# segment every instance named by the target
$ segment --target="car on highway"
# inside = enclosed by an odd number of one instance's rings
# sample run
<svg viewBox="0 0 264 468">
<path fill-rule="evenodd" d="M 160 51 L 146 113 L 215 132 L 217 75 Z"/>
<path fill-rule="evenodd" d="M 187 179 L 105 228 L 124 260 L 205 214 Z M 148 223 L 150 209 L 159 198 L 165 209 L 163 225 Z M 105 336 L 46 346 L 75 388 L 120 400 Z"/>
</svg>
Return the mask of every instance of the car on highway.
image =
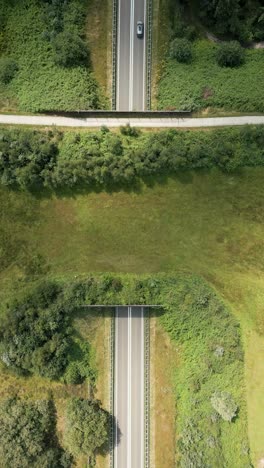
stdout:
<svg viewBox="0 0 264 468">
<path fill-rule="evenodd" d="M 144 23 L 141 21 L 137 21 L 137 37 L 139 38 L 143 38 L 144 34 Z"/>
</svg>

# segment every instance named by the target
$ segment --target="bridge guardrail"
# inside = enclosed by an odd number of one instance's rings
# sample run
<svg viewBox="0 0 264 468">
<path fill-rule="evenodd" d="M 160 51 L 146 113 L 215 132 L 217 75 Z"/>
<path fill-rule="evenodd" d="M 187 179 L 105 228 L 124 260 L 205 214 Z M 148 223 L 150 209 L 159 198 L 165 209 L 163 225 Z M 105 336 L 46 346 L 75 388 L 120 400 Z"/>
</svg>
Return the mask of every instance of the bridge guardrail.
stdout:
<svg viewBox="0 0 264 468">
<path fill-rule="evenodd" d="M 113 1 L 112 10 L 112 110 L 116 110 L 116 82 L 117 76 L 116 78 L 117 62 L 117 43 L 118 39 L 117 34 L 117 24 L 118 0 L 111 0 Z"/>
<path fill-rule="evenodd" d="M 129 118 L 127 119 L 136 118 L 181 118 L 192 117 L 192 112 L 188 111 L 175 110 L 169 111 L 166 110 L 162 111 L 150 111 L 152 110 L 144 111 L 126 111 L 104 110 L 92 110 L 88 111 L 82 110 L 81 111 L 63 112 L 50 111 L 44 112 L 38 115 L 44 115 L 59 116 L 63 117 L 83 119 L 92 118 Z"/>
<path fill-rule="evenodd" d="M 147 39 L 147 51 L 146 78 L 146 88 L 145 92 L 146 94 L 147 110 L 151 110 L 151 79 L 152 57 L 152 0 L 146 0 L 147 4 L 147 36 L 146 41 Z"/>
<path fill-rule="evenodd" d="M 145 371 L 144 390 L 144 394 L 145 406 L 144 410 L 145 414 L 144 415 L 145 437 L 144 443 L 145 447 L 144 462 L 144 467 L 149 468 L 149 451 L 150 439 L 149 434 L 150 412 L 150 390 L 149 386 L 150 382 L 150 377 L 149 373 L 150 369 L 150 335 L 149 310 L 147 309 L 145 313 L 144 330 L 144 341 L 145 363 Z"/>
<path fill-rule="evenodd" d="M 115 313 L 113 310 L 111 317 L 110 331 L 110 335 L 109 339 L 110 341 L 109 345 L 110 349 L 110 384 L 109 388 L 110 392 L 109 399 L 109 408 L 111 424 L 110 430 L 109 453 L 109 462 L 110 468 L 113 468 L 114 464 L 114 423 L 115 425 L 114 416 L 114 377 L 115 379 L 114 372 L 115 346 Z"/>
</svg>

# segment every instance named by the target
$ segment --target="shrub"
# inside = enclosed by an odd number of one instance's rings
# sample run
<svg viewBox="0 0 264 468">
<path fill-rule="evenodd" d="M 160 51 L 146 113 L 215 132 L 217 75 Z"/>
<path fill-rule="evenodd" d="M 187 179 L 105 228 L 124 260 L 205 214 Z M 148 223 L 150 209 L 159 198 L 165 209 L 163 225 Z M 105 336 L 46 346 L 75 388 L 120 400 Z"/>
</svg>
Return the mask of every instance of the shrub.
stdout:
<svg viewBox="0 0 264 468">
<path fill-rule="evenodd" d="M 62 32 L 57 35 L 54 40 L 53 43 L 55 54 L 55 63 L 60 66 L 65 67 L 71 67 L 83 65 L 88 65 L 88 61 L 89 55 L 87 47 L 84 41 L 75 33 L 68 32 Z"/>
<path fill-rule="evenodd" d="M 177 38 L 172 41 L 170 48 L 170 54 L 171 58 L 175 58 L 178 62 L 185 63 L 190 63 L 192 58 L 192 46 L 189 40 L 185 38 Z"/>
<path fill-rule="evenodd" d="M 13 79 L 15 75 L 18 70 L 18 67 L 17 62 L 10 58 L 6 58 L 2 57 L 4 58 L 0 58 L 0 82 L 7 84 Z"/>
<path fill-rule="evenodd" d="M 42 401 L 34 402 L 23 401 L 18 398 L 11 398 L 0 403 L 0 453 L 2 466 L 26 468 L 30 466 L 34 467 L 41 466 L 47 467 L 67 468 L 72 466 L 72 461 L 70 456 L 59 446 L 56 434 L 56 415 L 54 406 L 51 401 Z"/>
<path fill-rule="evenodd" d="M 97 450 L 107 443 L 109 435 L 109 414 L 99 406 L 99 402 L 87 400 L 80 398 L 74 398 L 69 403 L 67 409 L 66 423 L 65 442 L 72 454 L 77 456 L 81 454 L 88 456 L 92 455 Z"/>
<path fill-rule="evenodd" d="M 218 65 L 222 67 L 237 67 L 241 65 L 244 61 L 244 51 L 239 42 L 235 41 L 230 41 L 232 42 L 225 42 L 220 45 L 217 50 L 216 57 Z"/>
<path fill-rule="evenodd" d="M 71 362 L 67 368 L 64 375 L 64 379 L 65 383 L 70 384 L 81 384 L 83 381 L 78 364 L 78 362 Z"/>
<path fill-rule="evenodd" d="M 220 415 L 225 421 L 229 421 L 230 422 L 234 419 L 236 415 L 238 410 L 238 406 L 237 405 L 230 394 L 226 392 L 215 392 L 213 396 L 211 398 L 211 403 L 213 407 Z"/>
<path fill-rule="evenodd" d="M 58 150 L 56 139 L 53 134 L 49 135 L 45 133 L 40 134 L 31 130 L 19 131 L 21 130 L 14 130 L 1 135 L 0 142 L 0 169 L 1 181 L 3 185 L 17 185 L 24 188 L 30 188 L 43 183 L 44 179 L 49 180 L 48 174 L 52 169 L 55 163 Z"/>
<path fill-rule="evenodd" d="M 127 126 L 121 126 L 120 129 L 121 134 L 124 135 L 132 137 L 136 137 L 140 135 L 140 131 L 139 129 L 135 127 L 131 127 L 129 123 L 125 125 Z"/>
</svg>

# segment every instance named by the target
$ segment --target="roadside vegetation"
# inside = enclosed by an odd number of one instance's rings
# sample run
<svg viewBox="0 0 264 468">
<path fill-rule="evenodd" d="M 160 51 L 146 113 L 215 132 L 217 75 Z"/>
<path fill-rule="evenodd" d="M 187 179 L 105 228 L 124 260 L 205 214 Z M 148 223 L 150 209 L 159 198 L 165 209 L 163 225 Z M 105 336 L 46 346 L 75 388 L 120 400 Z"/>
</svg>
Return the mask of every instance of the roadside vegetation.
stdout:
<svg viewBox="0 0 264 468">
<path fill-rule="evenodd" d="M 253 113 L 264 112 L 263 77 L 262 70 L 264 66 L 264 50 L 260 48 L 253 48 L 253 41 L 262 41 L 264 36 L 263 9 L 259 2 L 244 2 L 243 8 L 238 1 L 230 2 L 223 0 L 215 2 L 184 1 L 178 0 L 173 3 L 168 1 L 164 7 L 160 24 L 155 29 L 163 28 L 167 31 L 166 35 L 156 31 L 157 40 L 162 42 L 155 45 L 163 56 L 159 56 L 157 75 L 158 84 L 155 91 L 154 104 L 160 109 L 178 109 L 199 112 L 205 109 L 207 113 L 228 112 Z M 165 15 L 168 19 L 168 26 L 163 24 Z"/>
<path fill-rule="evenodd" d="M 66 111 L 96 109 L 107 106 L 107 99 L 99 87 L 94 75 L 89 41 L 86 34 L 86 21 L 89 2 L 85 0 L 60 1 L 37 0 L 10 2 L 6 0 L 0 0 L 1 17 L 0 52 L 0 108 L 4 111 L 38 112 L 43 111 Z M 89 14 L 93 15 L 90 8 Z"/>
</svg>

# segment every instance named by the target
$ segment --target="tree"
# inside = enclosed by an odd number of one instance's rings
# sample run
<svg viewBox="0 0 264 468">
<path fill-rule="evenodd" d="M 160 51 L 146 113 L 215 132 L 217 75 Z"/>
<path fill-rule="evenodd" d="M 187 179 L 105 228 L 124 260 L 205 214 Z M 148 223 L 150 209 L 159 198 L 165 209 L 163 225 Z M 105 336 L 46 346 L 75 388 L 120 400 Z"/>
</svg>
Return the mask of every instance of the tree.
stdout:
<svg viewBox="0 0 264 468">
<path fill-rule="evenodd" d="M 243 63 L 244 61 L 244 51 L 239 42 L 235 41 L 231 41 L 229 42 L 225 42 L 220 45 L 217 50 L 216 57 L 218 65 L 222 67 L 237 67 Z"/>
<path fill-rule="evenodd" d="M 57 35 L 54 40 L 53 43 L 55 54 L 55 63 L 60 66 L 65 67 L 71 67 L 83 65 L 88 64 L 89 53 L 86 45 L 84 41 L 75 33 L 65 31 L 58 34 Z"/>
<path fill-rule="evenodd" d="M 18 69 L 17 63 L 12 59 L 10 58 L 4 57 L 0 59 L 0 82 L 7 84 L 13 79 Z"/>
<path fill-rule="evenodd" d="M 171 58 L 175 58 L 178 62 L 184 63 L 188 63 L 191 61 L 192 57 L 192 46 L 190 41 L 185 38 L 177 38 L 172 41 L 170 48 L 170 54 Z"/>
<path fill-rule="evenodd" d="M 25 374 L 31 373 L 50 378 L 55 379 L 59 378 L 63 373 L 68 363 L 68 355 L 71 342 L 70 313 L 70 308 L 61 301 L 59 295 L 60 291 L 56 284 L 47 282 L 39 286 L 31 295 L 20 302 L 15 302 L 8 311 L 6 319 L 1 325 L 0 333 L 1 343 L 1 358 L 7 367 L 13 369 L 15 372 Z"/>
<path fill-rule="evenodd" d="M 71 466 L 71 458 L 58 444 L 56 433 L 56 412 L 52 401 L 27 402 L 15 397 L 0 402 L 0 449 L 1 465 L 7 468 L 28 468 L 29 466 L 35 468 L 41 467 L 52 468 L 67 468 Z"/>
<path fill-rule="evenodd" d="M 234 418 L 236 415 L 238 410 L 238 406 L 237 405 L 230 394 L 226 392 L 216 392 L 212 395 L 211 399 L 211 403 L 216 412 L 226 421 L 227 421 L 231 422 Z"/>
<path fill-rule="evenodd" d="M 67 408 L 66 425 L 65 442 L 68 448 L 73 455 L 79 455 L 81 454 L 89 456 L 93 455 L 95 451 L 103 447 L 107 443 L 109 436 L 109 414 L 101 408 L 98 401 L 87 400 L 80 398 L 74 398 L 69 403 Z"/>
<path fill-rule="evenodd" d="M 204 20 L 215 28 L 219 33 L 224 34 L 229 32 L 233 33 L 237 33 L 239 28 L 239 14 L 241 9 L 239 0 L 200 0 L 200 15 Z"/>
</svg>

